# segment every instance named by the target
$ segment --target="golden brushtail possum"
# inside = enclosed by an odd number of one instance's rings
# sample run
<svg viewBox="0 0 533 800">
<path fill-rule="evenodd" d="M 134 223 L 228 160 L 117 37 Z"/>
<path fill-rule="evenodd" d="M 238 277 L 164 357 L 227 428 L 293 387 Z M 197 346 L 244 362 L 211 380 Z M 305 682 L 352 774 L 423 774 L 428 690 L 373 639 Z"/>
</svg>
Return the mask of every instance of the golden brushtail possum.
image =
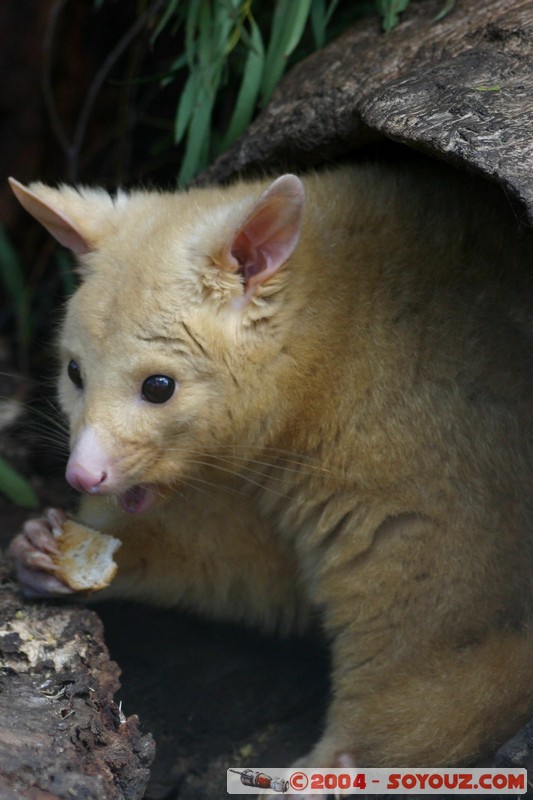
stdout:
<svg viewBox="0 0 533 800">
<path fill-rule="evenodd" d="M 68 482 L 84 494 L 77 520 L 122 540 L 117 578 L 105 593 L 188 607 L 213 617 L 300 632 L 318 618 L 332 647 L 332 698 L 322 739 L 300 763 L 326 767 L 347 762 L 360 766 L 455 765 L 475 759 L 495 748 L 533 714 L 533 353 L 531 237 L 491 187 L 441 169 L 363 164 L 307 175 L 178 192 L 134 191 L 111 196 L 101 189 L 11 185 L 21 204 L 78 258 L 81 284 L 68 304 L 60 338 L 59 398 L 71 428 Z M 29 522 L 12 544 L 23 586 L 31 596 L 69 592 L 53 571 L 53 516 Z"/>
</svg>

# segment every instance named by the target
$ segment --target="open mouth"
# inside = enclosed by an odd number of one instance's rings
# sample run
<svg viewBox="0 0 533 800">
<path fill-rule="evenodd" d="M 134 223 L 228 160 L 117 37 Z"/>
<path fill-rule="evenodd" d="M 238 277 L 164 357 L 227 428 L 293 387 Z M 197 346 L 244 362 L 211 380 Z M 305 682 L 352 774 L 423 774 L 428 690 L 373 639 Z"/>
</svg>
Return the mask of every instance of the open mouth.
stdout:
<svg viewBox="0 0 533 800">
<path fill-rule="evenodd" d="M 137 485 L 132 487 L 119 496 L 119 501 L 124 511 L 133 514 L 141 514 L 150 508 L 156 501 L 156 493 L 153 487 Z"/>
</svg>

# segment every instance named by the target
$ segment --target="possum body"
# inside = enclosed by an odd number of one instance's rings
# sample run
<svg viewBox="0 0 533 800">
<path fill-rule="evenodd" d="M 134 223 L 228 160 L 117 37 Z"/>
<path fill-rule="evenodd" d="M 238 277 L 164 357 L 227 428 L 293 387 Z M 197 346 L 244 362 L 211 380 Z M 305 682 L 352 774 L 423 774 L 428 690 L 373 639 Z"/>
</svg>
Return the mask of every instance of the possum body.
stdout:
<svg viewBox="0 0 533 800">
<path fill-rule="evenodd" d="M 77 519 L 122 540 L 117 578 L 104 593 L 193 609 L 215 618 L 242 621 L 268 630 L 303 631 L 318 618 L 332 651 L 332 697 L 322 738 L 301 763 L 316 766 L 429 766 L 461 764 L 483 756 L 500 744 L 533 714 L 533 436 L 532 240 L 492 187 L 441 168 L 362 164 L 312 174 L 169 193 L 134 191 L 111 196 L 102 190 L 11 183 L 23 206 L 78 256 L 81 284 L 68 303 L 60 339 L 59 399 L 70 424 L 71 451 L 66 478 L 84 494 Z M 47 567 L 47 521 L 14 539 L 12 550 L 28 593 L 53 595 L 60 586 Z"/>
</svg>

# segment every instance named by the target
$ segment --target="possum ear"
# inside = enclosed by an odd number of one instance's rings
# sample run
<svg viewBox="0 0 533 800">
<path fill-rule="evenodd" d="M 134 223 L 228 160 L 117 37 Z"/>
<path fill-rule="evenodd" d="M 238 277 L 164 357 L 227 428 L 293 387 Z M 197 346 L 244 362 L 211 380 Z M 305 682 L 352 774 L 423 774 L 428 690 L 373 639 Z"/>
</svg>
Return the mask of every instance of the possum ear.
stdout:
<svg viewBox="0 0 533 800">
<path fill-rule="evenodd" d="M 17 199 L 24 208 L 28 212 L 49 231 L 59 243 L 71 250 L 74 254 L 79 255 L 89 252 L 92 248 L 85 237 L 74 222 L 51 202 L 43 198 L 13 178 L 9 178 L 9 183 Z"/>
<path fill-rule="evenodd" d="M 287 260 L 293 252 L 299 240 L 303 214 L 304 200 L 304 191 L 302 181 L 294 175 L 286 174 L 274 181 L 259 198 L 230 242 L 223 254 L 223 267 L 242 275 L 247 297 L 254 293 L 255 288 L 267 281 Z"/>
</svg>

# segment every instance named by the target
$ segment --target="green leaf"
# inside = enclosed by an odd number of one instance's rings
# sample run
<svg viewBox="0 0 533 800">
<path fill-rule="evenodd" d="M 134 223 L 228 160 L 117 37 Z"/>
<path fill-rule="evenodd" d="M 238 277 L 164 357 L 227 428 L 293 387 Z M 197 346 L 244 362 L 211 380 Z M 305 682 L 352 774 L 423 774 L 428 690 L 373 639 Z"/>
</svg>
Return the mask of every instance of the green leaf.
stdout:
<svg viewBox="0 0 533 800">
<path fill-rule="evenodd" d="M 226 12 L 221 13 L 221 8 L 217 3 L 211 11 L 210 4 L 206 3 L 203 8 L 199 20 L 200 24 L 197 45 L 201 90 L 203 95 L 209 95 L 213 103 L 219 87 L 223 70 L 226 64 L 225 51 L 227 44 L 231 22 L 228 18 Z M 201 103 L 207 102 L 202 99 Z"/>
<path fill-rule="evenodd" d="M 214 5 L 212 21 L 212 31 L 211 35 L 213 51 L 212 55 L 213 61 L 222 66 L 222 62 L 226 60 L 228 55 L 238 42 L 240 34 L 239 31 L 240 25 L 239 18 L 232 6 L 223 0 L 218 0 Z"/>
<path fill-rule="evenodd" d="M 409 3 L 409 0 L 376 0 L 378 9 L 383 18 L 382 25 L 384 31 L 388 32 L 398 25 L 400 20 L 400 15 L 407 7 Z"/>
<path fill-rule="evenodd" d="M 440 21 L 452 11 L 456 3 L 456 0 L 446 0 L 443 7 L 439 13 L 435 17 L 433 21 L 436 22 Z"/>
<path fill-rule="evenodd" d="M 150 80 L 160 80 L 161 84 L 161 87 L 165 87 L 175 79 L 177 73 L 187 65 L 187 59 L 185 54 L 182 54 L 179 58 L 172 62 L 169 67 L 167 72 L 161 74 L 157 74 L 144 80 L 144 82 L 148 82 Z"/>
<path fill-rule="evenodd" d="M 11 467 L 7 461 L 0 455 L 0 492 L 6 496 L 10 501 L 20 506 L 27 508 L 37 508 L 39 505 L 39 500 L 34 490 L 27 480 Z"/>
<path fill-rule="evenodd" d="M 193 115 L 198 93 L 200 81 L 200 76 L 197 70 L 190 73 L 180 97 L 175 120 L 174 133 L 174 139 L 175 143 L 179 143 L 182 139 L 187 129 Z"/>
<path fill-rule="evenodd" d="M 496 85 L 492 86 L 475 86 L 467 87 L 472 90 L 478 92 L 498 92 L 502 90 L 502 85 Z"/>
<path fill-rule="evenodd" d="M 326 17 L 325 0 L 314 0 L 311 9 L 311 26 L 316 47 L 318 49 L 322 48 L 325 42 L 326 24 Z"/>
<path fill-rule="evenodd" d="M 210 4 L 206 2 L 202 2 L 200 8 L 198 23 L 197 54 L 199 63 L 202 69 L 208 69 L 212 62 L 212 21 Z"/>
<path fill-rule="evenodd" d="M 326 27 L 328 25 L 335 10 L 338 4 L 339 0 L 331 0 L 330 5 L 326 13 L 325 23 Z"/>
<path fill-rule="evenodd" d="M 261 90 L 261 105 L 266 105 L 274 89 L 284 72 L 287 64 L 287 59 L 301 40 L 306 23 L 309 17 L 312 0 L 277 0 L 273 20 L 272 30 L 267 52 L 264 73 Z"/>
<path fill-rule="evenodd" d="M 289 6 L 292 12 L 288 16 L 286 29 L 287 34 L 283 51 L 284 56 L 288 57 L 293 51 L 299 43 L 302 37 L 304 29 L 310 14 L 312 0 L 299 0 L 299 2 L 294 2 Z"/>
<path fill-rule="evenodd" d="M 196 57 L 196 30 L 198 26 L 198 17 L 205 0 L 197 0 L 188 4 L 185 25 L 185 51 L 188 63 L 191 70 L 194 68 Z"/>
<path fill-rule="evenodd" d="M 261 33 L 255 21 L 251 19 L 251 47 L 248 52 L 244 66 L 243 77 L 232 116 L 226 132 L 222 142 L 222 149 L 225 149 L 242 134 L 252 118 L 260 88 L 265 60 L 264 48 Z"/>
<path fill-rule="evenodd" d="M 322 49 L 326 41 L 327 28 L 340 0 L 331 0 L 326 9 L 326 0 L 313 0 L 311 7 L 310 14 L 311 27 L 315 44 L 315 50 Z M 372 11 L 374 6 L 372 2 Z M 358 10 L 359 15 L 362 12 Z"/>
<path fill-rule="evenodd" d="M 202 90 L 198 99 L 188 133 L 185 153 L 179 174 L 179 184 L 187 184 L 203 165 L 202 161 L 209 143 L 211 118 L 214 97 Z"/>
<path fill-rule="evenodd" d="M 168 5 L 167 5 L 158 25 L 150 38 L 150 44 L 153 46 L 158 37 L 162 31 L 166 27 L 172 16 L 176 13 L 178 6 L 179 0 L 169 0 Z"/>
</svg>

